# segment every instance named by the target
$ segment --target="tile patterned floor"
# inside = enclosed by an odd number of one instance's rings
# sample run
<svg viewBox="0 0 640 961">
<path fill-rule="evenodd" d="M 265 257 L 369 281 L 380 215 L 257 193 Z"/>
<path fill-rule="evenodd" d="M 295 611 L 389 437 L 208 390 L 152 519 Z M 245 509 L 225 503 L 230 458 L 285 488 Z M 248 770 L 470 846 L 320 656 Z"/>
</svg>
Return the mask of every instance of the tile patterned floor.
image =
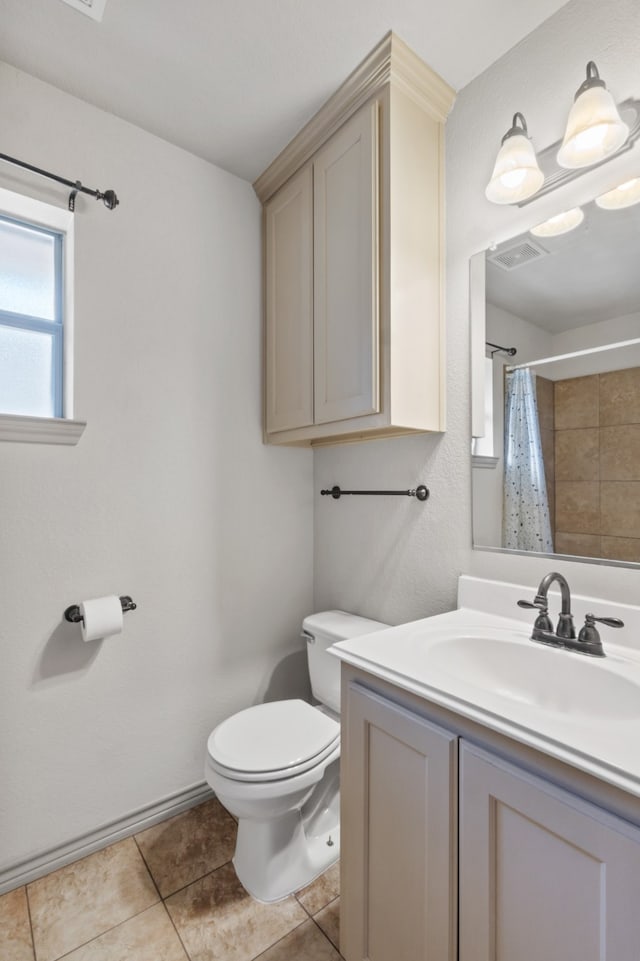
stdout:
<svg viewBox="0 0 640 961">
<path fill-rule="evenodd" d="M 151 961 L 338 961 L 339 872 L 338 864 L 306 888 L 278 903 L 266 906 L 251 899 L 238 882 L 231 861 L 235 843 L 236 823 L 215 798 L 0 897 L 0 961 Z"/>
</svg>

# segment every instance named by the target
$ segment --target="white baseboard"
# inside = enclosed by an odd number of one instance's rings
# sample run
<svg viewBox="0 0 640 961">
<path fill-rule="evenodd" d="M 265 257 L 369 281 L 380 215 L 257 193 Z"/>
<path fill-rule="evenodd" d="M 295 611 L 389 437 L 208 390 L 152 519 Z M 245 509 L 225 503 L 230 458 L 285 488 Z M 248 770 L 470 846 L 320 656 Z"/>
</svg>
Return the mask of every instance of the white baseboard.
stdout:
<svg viewBox="0 0 640 961">
<path fill-rule="evenodd" d="M 134 811 L 118 819 L 52 848 L 34 855 L 20 862 L 0 869 L 0 895 L 36 879 L 122 839 L 138 832 L 213 797 L 213 793 L 205 782 L 200 782 Z"/>
</svg>

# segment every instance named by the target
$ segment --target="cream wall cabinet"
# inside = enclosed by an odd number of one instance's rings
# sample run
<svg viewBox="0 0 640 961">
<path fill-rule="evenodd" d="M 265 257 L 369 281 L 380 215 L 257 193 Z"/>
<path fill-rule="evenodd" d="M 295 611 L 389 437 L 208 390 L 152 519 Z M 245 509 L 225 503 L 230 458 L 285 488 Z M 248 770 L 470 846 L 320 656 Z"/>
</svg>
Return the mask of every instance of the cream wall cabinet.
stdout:
<svg viewBox="0 0 640 961">
<path fill-rule="evenodd" d="M 265 286 L 267 326 L 265 347 L 266 365 L 266 429 L 271 432 L 285 431 L 313 424 L 313 187 L 312 168 L 307 165 L 265 205 Z"/>
<path fill-rule="evenodd" d="M 496 734 L 484 731 L 492 748 L 475 743 L 484 733 L 478 726 L 356 670 L 343 667 L 341 802 L 341 950 L 346 961 L 455 961 L 637 961 L 640 938 L 640 914 L 635 903 L 640 885 L 640 802 Z M 601 794 L 624 811 L 624 819 L 602 807 Z M 523 767 L 500 755 L 521 752 Z M 575 792 L 562 783 L 568 777 L 575 782 Z M 549 771 L 548 778 L 526 768 Z M 583 798 L 597 795 L 598 803 Z"/>
<path fill-rule="evenodd" d="M 378 261 L 378 103 L 374 101 L 362 109 L 335 134 L 313 161 L 314 195 L 314 423 L 326 424 L 375 413 L 379 410 L 378 353 L 378 300 L 377 293 Z"/>
<path fill-rule="evenodd" d="M 265 252 L 265 436 L 268 443 L 305 445 L 330 443 L 412 432 L 444 430 L 443 243 L 443 123 L 453 100 L 453 91 L 394 35 L 390 33 L 253 185 L 264 206 Z"/>
<path fill-rule="evenodd" d="M 379 411 L 377 266 L 378 106 L 376 101 L 362 109 L 336 133 L 314 158 L 265 205 L 266 259 L 266 426 L 268 435 L 316 424 L 326 424 Z"/>
</svg>

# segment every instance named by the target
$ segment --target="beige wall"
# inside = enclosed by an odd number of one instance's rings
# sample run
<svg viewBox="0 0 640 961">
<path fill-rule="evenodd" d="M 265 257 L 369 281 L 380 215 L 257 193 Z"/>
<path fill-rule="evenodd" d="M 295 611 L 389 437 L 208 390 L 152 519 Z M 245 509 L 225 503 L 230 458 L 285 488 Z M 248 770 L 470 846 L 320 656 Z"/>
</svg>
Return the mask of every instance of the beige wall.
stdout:
<svg viewBox="0 0 640 961">
<path fill-rule="evenodd" d="M 448 425 L 445 435 L 403 438 L 315 451 L 315 578 L 317 607 L 336 605 L 394 623 L 443 611 L 455 605 L 457 576 L 462 571 L 534 587 L 550 569 L 550 561 L 471 549 L 469 332 L 469 258 L 477 252 L 516 235 L 547 218 L 637 174 L 637 149 L 581 177 L 573 184 L 522 209 L 490 205 L 483 196 L 499 145 L 515 111 L 523 111 L 536 147 L 544 148 L 560 138 L 575 91 L 584 77 L 587 60 L 594 59 L 618 100 L 640 96 L 640 4 L 635 0 L 572 0 L 460 93 L 447 123 L 446 199 L 447 209 L 447 385 Z M 640 593 L 640 571 L 575 562 L 552 561 L 553 566 L 565 573 L 574 591 L 636 603 Z M 432 491 L 426 504 L 371 498 L 336 501 L 319 497 L 319 488 L 339 484 L 346 488 L 411 486 L 423 481 Z"/>
<path fill-rule="evenodd" d="M 301 618 L 312 610 L 312 453 L 264 447 L 261 435 L 261 357 L 260 208 L 250 185 L 138 129 L 7 66 L 0 66 L 0 125 L 3 151 L 86 183 L 116 189 L 122 204 L 112 213 L 90 198 L 78 199 L 76 218 L 76 414 L 88 424 L 77 448 L 0 443 L 0 885 L 5 871 L 64 844 L 202 783 L 206 738 L 216 722 L 262 698 L 307 691 L 304 652 L 298 636 Z M 111 593 L 130 593 L 138 604 L 120 636 L 83 645 L 78 627 L 61 621 L 65 607 L 80 600 Z M 65 206 L 67 190 L 1 164 L 0 185 Z"/>
</svg>

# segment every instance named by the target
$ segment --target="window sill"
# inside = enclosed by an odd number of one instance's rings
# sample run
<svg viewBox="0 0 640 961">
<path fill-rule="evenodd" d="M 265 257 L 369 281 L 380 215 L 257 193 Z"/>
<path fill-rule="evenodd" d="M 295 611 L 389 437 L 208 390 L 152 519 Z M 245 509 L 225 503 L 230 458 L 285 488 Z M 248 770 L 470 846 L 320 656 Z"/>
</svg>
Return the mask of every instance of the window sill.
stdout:
<svg viewBox="0 0 640 961">
<path fill-rule="evenodd" d="M 484 455 L 472 455 L 472 468 L 495 469 L 499 461 L 499 457 Z"/>
<path fill-rule="evenodd" d="M 86 422 L 61 418 L 46 418 L 4 414 L 0 414 L 0 441 L 64 445 L 76 445 L 80 438 L 86 426 Z"/>
</svg>

